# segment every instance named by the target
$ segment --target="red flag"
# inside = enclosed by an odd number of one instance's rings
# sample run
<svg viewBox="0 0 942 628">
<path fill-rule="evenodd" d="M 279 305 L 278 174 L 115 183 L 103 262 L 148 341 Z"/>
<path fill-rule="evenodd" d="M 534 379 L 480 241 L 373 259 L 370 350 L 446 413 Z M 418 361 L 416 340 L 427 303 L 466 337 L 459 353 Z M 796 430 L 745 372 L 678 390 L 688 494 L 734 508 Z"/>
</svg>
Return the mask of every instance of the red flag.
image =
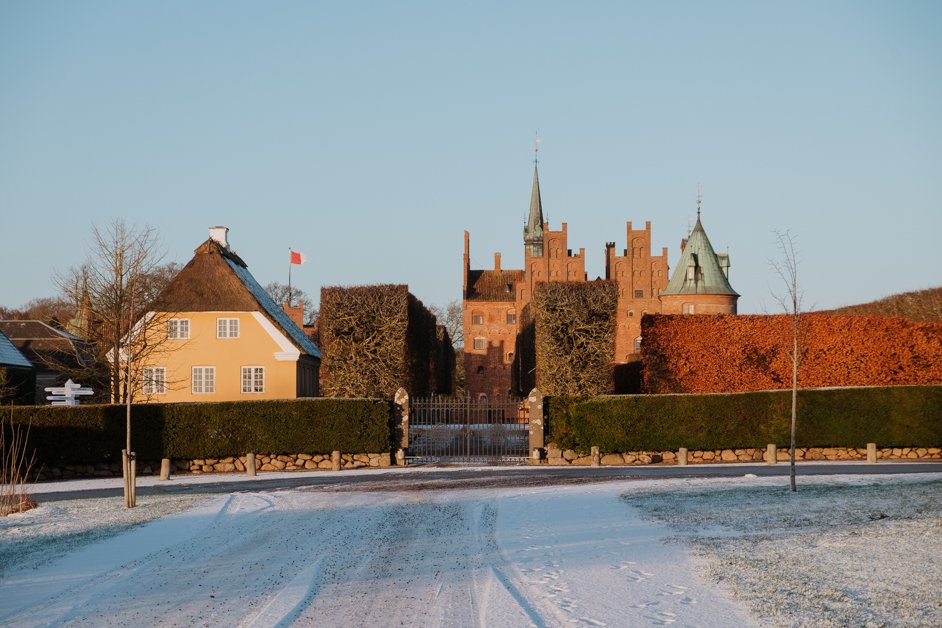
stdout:
<svg viewBox="0 0 942 628">
<path fill-rule="evenodd" d="M 294 251 L 289 249 L 290 255 L 290 264 L 294 264 L 299 265 L 303 264 L 307 261 L 307 257 L 302 253 Z"/>
</svg>

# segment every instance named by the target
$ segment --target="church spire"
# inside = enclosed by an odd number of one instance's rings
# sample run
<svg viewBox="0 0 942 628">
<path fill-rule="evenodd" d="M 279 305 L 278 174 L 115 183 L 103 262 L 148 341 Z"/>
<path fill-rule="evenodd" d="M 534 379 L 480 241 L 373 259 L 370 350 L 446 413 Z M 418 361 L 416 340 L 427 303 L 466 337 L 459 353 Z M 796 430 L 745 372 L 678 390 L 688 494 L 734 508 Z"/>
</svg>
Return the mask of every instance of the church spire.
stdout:
<svg viewBox="0 0 942 628">
<path fill-rule="evenodd" d="M 538 174 L 538 155 L 540 139 L 537 134 L 534 151 L 534 171 L 528 220 L 524 230 L 524 243 L 528 247 L 531 256 L 542 256 L 543 250 L 543 228 L 544 220 L 542 208 Z"/>
</svg>

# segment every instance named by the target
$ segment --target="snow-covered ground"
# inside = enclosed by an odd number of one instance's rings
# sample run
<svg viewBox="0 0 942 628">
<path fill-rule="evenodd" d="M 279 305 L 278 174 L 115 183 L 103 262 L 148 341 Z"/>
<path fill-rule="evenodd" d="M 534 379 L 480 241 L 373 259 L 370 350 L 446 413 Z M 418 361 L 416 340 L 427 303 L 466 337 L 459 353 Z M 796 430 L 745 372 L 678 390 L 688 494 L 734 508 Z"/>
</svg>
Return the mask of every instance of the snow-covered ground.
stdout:
<svg viewBox="0 0 942 628">
<path fill-rule="evenodd" d="M 468 626 L 657 625 L 942 625 L 942 476 L 936 475 L 802 477 L 798 494 L 791 494 L 782 478 L 636 480 L 578 485 L 490 489 L 361 491 L 291 489 L 213 496 L 182 494 L 139 497 L 139 508 L 127 511 L 119 497 L 44 502 L 39 509 L 0 520 L 0 625 L 368 625 Z"/>
</svg>

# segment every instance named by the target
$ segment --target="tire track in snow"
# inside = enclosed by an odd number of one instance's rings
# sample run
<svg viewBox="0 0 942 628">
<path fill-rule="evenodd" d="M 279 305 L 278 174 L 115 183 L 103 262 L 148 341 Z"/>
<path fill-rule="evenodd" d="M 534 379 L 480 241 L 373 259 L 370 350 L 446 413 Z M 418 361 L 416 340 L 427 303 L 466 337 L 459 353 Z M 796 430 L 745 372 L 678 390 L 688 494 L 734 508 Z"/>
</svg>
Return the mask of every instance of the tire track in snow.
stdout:
<svg viewBox="0 0 942 628">
<path fill-rule="evenodd" d="M 509 594 L 530 621 L 538 628 L 543 628 L 547 625 L 542 615 L 505 573 L 506 560 L 501 553 L 496 536 L 496 525 L 497 511 L 496 504 L 492 501 L 479 505 L 475 510 L 475 534 L 483 552 L 478 554 L 485 557 L 485 567 L 493 577 Z M 487 607 L 486 603 L 480 610 L 478 615 L 479 625 L 484 626 L 488 625 L 486 619 Z"/>
<path fill-rule="evenodd" d="M 238 624 L 247 628 L 257 628 L 268 627 L 281 628 L 289 626 L 310 603 L 317 592 L 320 577 L 323 571 L 323 559 L 320 559 L 304 570 L 276 594 L 257 614 Z"/>
</svg>

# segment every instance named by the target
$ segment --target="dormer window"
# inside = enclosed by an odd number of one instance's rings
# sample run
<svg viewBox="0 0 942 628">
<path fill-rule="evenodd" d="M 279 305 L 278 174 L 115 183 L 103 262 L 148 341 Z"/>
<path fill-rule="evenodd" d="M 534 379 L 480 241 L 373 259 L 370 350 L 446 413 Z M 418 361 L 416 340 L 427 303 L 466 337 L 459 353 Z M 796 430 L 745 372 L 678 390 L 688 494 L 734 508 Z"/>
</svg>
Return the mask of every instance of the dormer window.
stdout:
<svg viewBox="0 0 942 628">
<path fill-rule="evenodd" d="M 686 279 L 689 280 L 695 280 L 696 276 L 696 268 L 694 265 L 690 265 L 687 269 Z"/>
</svg>

